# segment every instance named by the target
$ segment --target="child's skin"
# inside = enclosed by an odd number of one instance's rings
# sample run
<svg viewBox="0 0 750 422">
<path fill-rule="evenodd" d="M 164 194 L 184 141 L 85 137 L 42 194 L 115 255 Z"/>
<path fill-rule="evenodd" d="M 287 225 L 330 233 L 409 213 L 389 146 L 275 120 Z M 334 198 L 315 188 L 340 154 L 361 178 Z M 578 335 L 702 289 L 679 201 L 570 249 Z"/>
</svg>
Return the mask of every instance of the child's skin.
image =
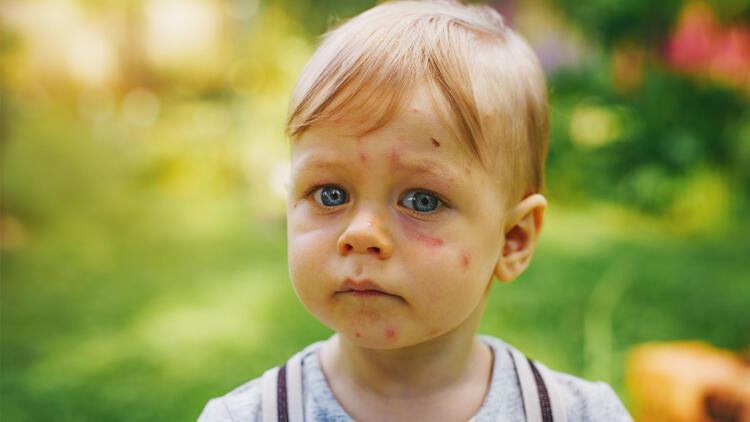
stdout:
<svg viewBox="0 0 750 422">
<path fill-rule="evenodd" d="M 470 156 L 439 119 L 425 85 L 421 85 L 399 115 L 382 128 L 361 136 L 351 118 L 306 130 L 292 145 L 292 173 L 288 213 L 289 260 L 292 282 L 301 301 L 314 316 L 338 333 L 321 350 L 320 363 L 336 398 L 355 420 L 468 420 L 481 406 L 489 385 L 493 358 L 490 348 L 475 337 L 493 277 L 506 282 L 513 280 L 528 266 L 541 227 L 546 201 L 541 194 L 531 194 L 513 206 L 505 206 L 509 199 L 492 174 Z M 357 284 L 369 279 L 387 293 L 354 293 L 341 285 L 348 279 Z"/>
</svg>

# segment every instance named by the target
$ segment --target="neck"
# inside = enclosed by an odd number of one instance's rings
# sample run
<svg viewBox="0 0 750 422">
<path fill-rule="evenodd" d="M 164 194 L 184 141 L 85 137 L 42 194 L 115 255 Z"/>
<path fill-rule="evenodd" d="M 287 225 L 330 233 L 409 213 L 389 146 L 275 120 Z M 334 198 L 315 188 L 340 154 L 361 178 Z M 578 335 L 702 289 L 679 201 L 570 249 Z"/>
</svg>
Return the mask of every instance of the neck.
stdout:
<svg viewBox="0 0 750 422">
<path fill-rule="evenodd" d="M 483 299 L 469 317 L 458 327 L 438 337 L 409 347 L 387 350 L 363 348 L 337 334 L 326 343 L 321 352 L 321 363 L 325 373 L 348 387 L 375 394 L 384 398 L 408 398 L 427 397 L 459 387 L 480 378 L 489 381 L 489 374 L 492 363 L 492 356 L 489 347 L 479 340 L 475 334 L 483 312 L 485 300 Z"/>
</svg>

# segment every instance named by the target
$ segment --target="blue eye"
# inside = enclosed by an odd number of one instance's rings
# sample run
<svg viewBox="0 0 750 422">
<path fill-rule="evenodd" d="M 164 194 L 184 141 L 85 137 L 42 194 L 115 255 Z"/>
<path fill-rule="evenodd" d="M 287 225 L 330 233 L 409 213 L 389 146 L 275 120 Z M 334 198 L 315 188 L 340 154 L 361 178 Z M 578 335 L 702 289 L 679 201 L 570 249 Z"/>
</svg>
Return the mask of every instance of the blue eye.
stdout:
<svg viewBox="0 0 750 422">
<path fill-rule="evenodd" d="M 348 202 L 348 194 L 344 189 L 336 185 L 327 185 L 317 189 L 313 193 L 313 197 L 315 201 L 327 207 L 333 207 L 341 205 Z"/>
<path fill-rule="evenodd" d="M 440 199 L 430 192 L 420 190 L 416 190 L 408 193 L 399 203 L 403 206 L 414 210 L 421 213 L 429 213 L 435 211 L 442 203 Z"/>
</svg>

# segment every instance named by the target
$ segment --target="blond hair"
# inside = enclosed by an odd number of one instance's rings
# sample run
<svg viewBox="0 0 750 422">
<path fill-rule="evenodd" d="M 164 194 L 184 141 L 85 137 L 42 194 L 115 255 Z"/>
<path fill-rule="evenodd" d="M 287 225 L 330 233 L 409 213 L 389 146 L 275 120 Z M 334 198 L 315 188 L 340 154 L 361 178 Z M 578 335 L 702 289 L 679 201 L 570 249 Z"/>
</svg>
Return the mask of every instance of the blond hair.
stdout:
<svg viewBox="0 0 750 422">
<path fill-rule="evenodd" d="M 294 140 L 308 128 L 353 116 L 372 118 L 368 130 L 374 130 L 384 125 L 398 113 L 417 85 L 425 81 L 444 100 L 442 109 L 447 111 L 446 121 L 471 155 L 488 168 L 499 172 L 512 188 L 510 194 L 517 198 L 543 189 L 548 136 L 547 97 L 543 72 L 531 48 L 504 23 L 500 14 L 488 6 L 466 5 L 451 1 L 395 1 L 381 4 L 335 27 L 324 35 L 321 44 L 303 70 L 291 95 L 286 133 Z"/>
</svg>

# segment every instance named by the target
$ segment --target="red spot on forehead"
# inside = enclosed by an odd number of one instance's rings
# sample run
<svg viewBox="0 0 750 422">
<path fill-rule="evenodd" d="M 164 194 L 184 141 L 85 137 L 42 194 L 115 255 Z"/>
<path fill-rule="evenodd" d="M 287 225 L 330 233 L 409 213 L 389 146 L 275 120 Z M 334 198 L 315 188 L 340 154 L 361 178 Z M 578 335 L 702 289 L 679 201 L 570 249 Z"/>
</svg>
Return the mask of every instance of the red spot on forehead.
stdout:
<svg viewBox="0 0 750 422">
<path fill-rule="evenodd" d="M 400 153 L 397 148 L 392 148 L 388 153 L 388 159 L 391 161 L 392 165 L 396 165 L 400 164 Z"/>
<path fill-rule="evenodd" d="M 441 144 L 434 138 L 431 138 L 432 144 L 436 147 L 440 147 Z"/>
<path fill-rule="evenodd" d="M 384 332 L 386 337 L 390 339 L 394 338 L 396 334 L 394 328 L 390 327 L 386 327 Z"/>
</svg>

